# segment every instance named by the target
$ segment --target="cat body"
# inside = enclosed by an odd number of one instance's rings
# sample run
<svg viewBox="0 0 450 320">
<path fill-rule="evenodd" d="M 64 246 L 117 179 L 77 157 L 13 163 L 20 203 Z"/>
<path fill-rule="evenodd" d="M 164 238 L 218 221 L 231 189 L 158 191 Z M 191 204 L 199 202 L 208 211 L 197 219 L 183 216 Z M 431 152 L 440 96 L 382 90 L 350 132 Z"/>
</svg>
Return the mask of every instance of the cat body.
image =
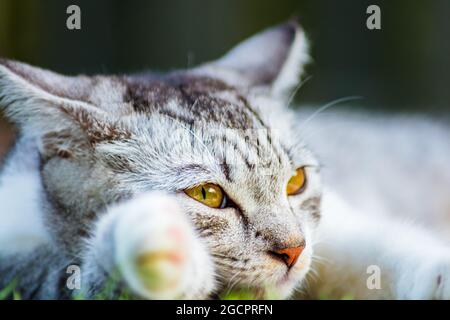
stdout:
<svg viewBox="0 0 450 320">
<path fill-rule="evenodd" d="M 450 253 L 445 241 L 425 229 L 403 222 L 383 207 L 383 196 L 379 206 L 371 205 L 369 186 L 365 189 L 369 198 L 352 199 L 351 181 L 362 181 L 366 172 L 344 174 L 346 155 L 333 158 L 332 152 L 345 140 L 320 134 L 308 136 L 307 126 L 328 129 L 319 116 L 303 124 L 307 116 L 290 111 L 286 106 L 308 59 L 306 37 L 295 22 L 289 22 L 252 37 L 220 59 L 194 68 L 157 76 L 150 74 L 123 76 L 67 77 L 12 61 L 0 60 L 0 104 L 6 115 L 19 129 L 19 138 L 4 165 L 0 179 L 0 287 L 17 280 L 17 288 L 24 298 L 46 299 L 69 298 L 73 296 L 115 298 L 128 289 L 134 297 L 153 299 L 167 298 L 204 299 L 225 295 L 233 290 L 249 290 L 257 298 L 317 297 L 324 293 L 333 298 L 352 293 L 356 298 L 450 298 Z M 80 286 L 74 289 L 67 285 L 69 266 L 77 266 L 81 272 Z M 374 266 L 381 271 L 380 285 L 370 289 L 367 272 Z M 287 193 L 286 185 L 298 180 L 299 171 L 305 176 L 295 193 Z M 222 194 L 217 207 L 208 201 L 205 190 Z M 193 197 L 191 191 L 201 187 L 203 199 Z M 322 177 L 322 161 L 331 170 Z"/>
</svg>

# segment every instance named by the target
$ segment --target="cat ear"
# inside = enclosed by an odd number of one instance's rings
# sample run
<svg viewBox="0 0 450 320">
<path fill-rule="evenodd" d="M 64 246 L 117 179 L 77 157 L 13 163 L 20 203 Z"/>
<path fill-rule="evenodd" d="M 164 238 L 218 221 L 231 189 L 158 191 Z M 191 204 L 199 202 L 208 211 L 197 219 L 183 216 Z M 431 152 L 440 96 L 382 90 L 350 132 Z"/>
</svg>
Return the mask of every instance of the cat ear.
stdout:
<svg viewBox="0 0 450 320">
<path fill-rule="evenodd" d="M 227 70 L 238 75 L 234 81 L 241 83 L 243 79 L 246 85 L 252 87 L 264 87 L 269 88 L 272 94 L 278 96 L 285 96 L 297 85 L 303 72 L 305 64 L 309 61 L 308 48 L 308 43 L 305 35 L 298 24 L 294 19 L 285 23 L 266 30 L 246 40 L 234 48 L 220 59 L 210 64 L 214 71 Z M 233 74 L 227 76 L 232 79 Z"/>
<path fill-rule="evenodd" d="M 92 85 L 92 79 L 85 77 L 68 77 L 24 64 L 0 58 L 0 108 L 11 122 L 15 123 L 20 130 L 34 136 L 43 138 L 53 136 L 55 140 L 60 140 L 63 132 L 65 140 L 75 139 L 79 140 L 84 136 L 90 140 L 101 138 L 100 133 L 105 134 L 105 130 L 112 130 L 106 113 L 89 102 L 86 95 Z M 67 144 L 71 141 L 63 141 Z"/>
</svg>

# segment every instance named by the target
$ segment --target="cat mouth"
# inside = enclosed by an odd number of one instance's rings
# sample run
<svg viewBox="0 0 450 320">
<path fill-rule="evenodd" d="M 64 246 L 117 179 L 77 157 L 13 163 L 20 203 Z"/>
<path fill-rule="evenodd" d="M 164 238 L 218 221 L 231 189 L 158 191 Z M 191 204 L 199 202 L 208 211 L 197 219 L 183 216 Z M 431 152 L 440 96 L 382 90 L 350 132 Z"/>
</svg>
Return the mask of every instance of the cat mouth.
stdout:
<svg viewBox="0 0 450 320">
<path fill-rule="evenodd" d="M 286 290 L 290 291 L 289 287 L 290 288 L 296 287 L 296 286 L 300 285 L 309 269 L 308 262 L 303 259 L 299 259 L 299 261 L 291 268 L 287 269 L 285 273 L 276 281 L 274 286 L 282 291 Z"/>
<path fill-rule="evenodd" d="M 276 285 L 279 286 L 285 286 L 294 282 L 296 282 L 299 280 L 292 274 L 294 273 L 290 270 L 287 270 L 285 274 L 281 277 L 281 279 L 276 282 Z"/>
</svg>

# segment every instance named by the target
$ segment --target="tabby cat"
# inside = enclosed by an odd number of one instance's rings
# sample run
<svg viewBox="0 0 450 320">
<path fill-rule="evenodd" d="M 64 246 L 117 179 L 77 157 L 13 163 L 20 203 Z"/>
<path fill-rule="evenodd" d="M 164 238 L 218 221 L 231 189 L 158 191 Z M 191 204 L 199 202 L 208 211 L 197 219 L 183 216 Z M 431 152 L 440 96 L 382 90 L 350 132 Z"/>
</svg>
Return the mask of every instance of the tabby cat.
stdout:
<svg viewBox="0 0 450 320">
<path fill-rule="evenodd" d="M 10 60 L 0 59 L 0 108 L 18 130 L 17 140 L 4 163 L 0 178 L 0 289 L 12 283 L 24 299 L 116 298 L 127 292 L 129 297 L 151 299 L 207 299 L 245 290 L 257 298 L 338 298 L 349 294 L 356 298 L 375 298 L 450 299 L 450 249 L 444 235 L 404 221 L 398 216 L 438 217 L 437 212 L 449 213 L 450 169 L 449 132 L 445 126 L 422 119 L 395 119 L 388 123 L 383 119 L 340 113 L 310 117 L 308 109 L 290 110 L 288 106 L 309 59 L 307 38 L 296 22 L 290 21 L 251 37 L 216 61 L 163 75 L 148 73 L 133 75 L 65 76 Z M 76 267 L 80 272 L 80 285 L 70 286 Z"/>
</svg>

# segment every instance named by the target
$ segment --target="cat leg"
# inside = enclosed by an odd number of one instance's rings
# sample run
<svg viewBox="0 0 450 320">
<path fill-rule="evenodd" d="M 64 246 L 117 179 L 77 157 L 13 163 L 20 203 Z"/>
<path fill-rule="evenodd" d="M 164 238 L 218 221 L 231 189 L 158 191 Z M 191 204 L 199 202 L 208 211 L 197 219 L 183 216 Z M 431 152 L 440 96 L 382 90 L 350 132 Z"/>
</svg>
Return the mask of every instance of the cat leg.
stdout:
<svg viewBox="0 0 450 320">
<path fill-rule="evenodd" d="M 427 231 L 411 224 L 401 222 L 386 216 L 370 216 L 354 210 L 335 194 L 325 192 L 323 202 L 323 217 L 318 231 L 318 235 L 321 241 L 316 247 L 316 253 L 320 261 L 314 265 L 318 274 L 318 280 L 313 287 L 312 293 L 316 297 L 321 294 L 331 298 L 338 298 L 348 295 L 358 298 L 365 299 L 389 298 L 394 299 L 450 299 L 450 248 Z"/>
<path fill-rule="evenodd" d="M 72 264 L 76 264 L 76 262 L 65 255 L 53 244 L 50 243 L 37 246 L 30 250 L 17 252 L 13 254 L 9 253 L 0 253 L 0 292 L 5 294 L 4 298 L 12 298 L 14 292 L 22 299 L 71 299 L 71 291 L 69 286 L 67 286 L 67 281 L 70 275 L 67 271 L 67 267 Z"/>
<path fill-rule="evenodd" d="M 198 299 L 207 298 L 211 293 L 214 287 L 213 264 L 205 248 L 196 236 L 193 228 L 185 215 L 181 212 L 173 198 L 157 193 L 150 193 L 110 208 L 100 219 L 96 225 L 93 236 L 88 242 L 88 248 L 81 268 L 82 278 L 81 292 L 87 297 L 92 298 L 99 294 L 107 298 L 112 298 L 117 292 L 116 288 L 104 296 L 105 286 L 111 277 L 117 276 L 121 279 L 119 287 L 125 286 L 140 298 L 155 299 Z"/>
</svg>

